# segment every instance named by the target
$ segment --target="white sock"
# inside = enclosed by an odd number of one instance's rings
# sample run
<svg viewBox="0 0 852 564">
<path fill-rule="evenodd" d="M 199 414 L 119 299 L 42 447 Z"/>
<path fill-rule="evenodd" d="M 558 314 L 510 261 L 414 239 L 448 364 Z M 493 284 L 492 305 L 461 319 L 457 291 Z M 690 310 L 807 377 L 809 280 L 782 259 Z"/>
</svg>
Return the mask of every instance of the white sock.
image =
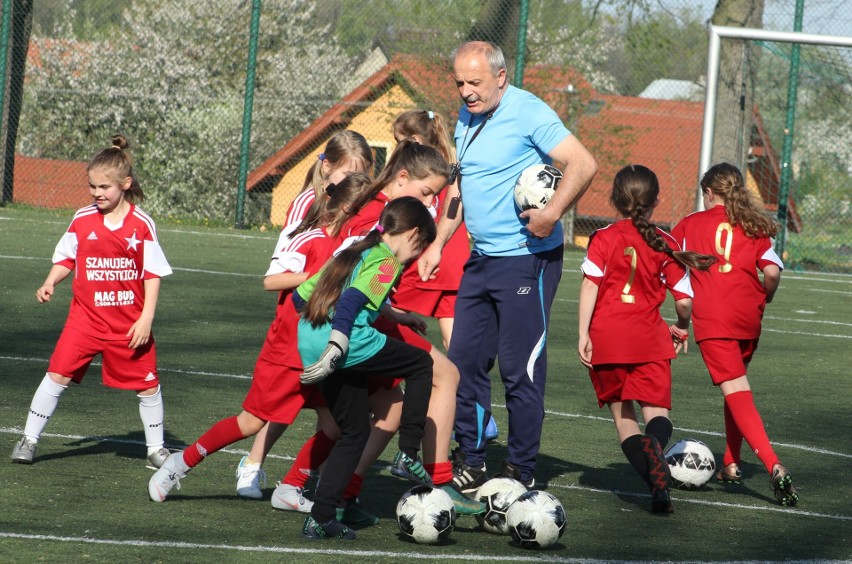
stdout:
<svg viewBox="0 0 852 564">
<path fill-rule="evenodd" d="M 67 387 L 56 383 L 46 373 L 32 399 L 24 431 L 24 435 L 31 440 L 37 442 L 46 425 L 56 409 L 60 397 Z"/>
<path fill-rule="evenodd" d="M 161 390 L 158 385 L 157 392 L 149 396 L 136 395 L 139 399 L 139 412 L 144 428 L 147 449 L 149 454 L 158 450 L 164 446 L 164 410 Z"/>
</svg>

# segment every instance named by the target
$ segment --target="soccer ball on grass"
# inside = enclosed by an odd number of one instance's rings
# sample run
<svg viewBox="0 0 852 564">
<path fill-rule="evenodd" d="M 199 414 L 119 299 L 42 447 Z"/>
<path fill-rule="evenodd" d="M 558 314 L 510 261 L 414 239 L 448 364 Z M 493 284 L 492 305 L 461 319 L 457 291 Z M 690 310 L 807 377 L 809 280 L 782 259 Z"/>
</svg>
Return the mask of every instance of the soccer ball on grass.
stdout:
<svg viewBox="0 0 852 564">
<path fill-rule="evenodd" d="M 520 495 L 516 501 L 512 503 L 507 512 L 507 522 L 510 534 L 514 542 L 522 548 L 528 549 L 535 548 L 542 549 L 553 545 L 562 535 L 566 527 L 566 518 L 563 506 L 555 496 L 543 491 L 533 490 Z"/>
<path fill-rule="evenodd" d="M 536 164 L 524 169 L 517 179 L 514 188 L 514 198 L 518 208 L 523 210 L 544 208 L 554 194 L 563 175 L 559 169 L 551 165 L 543 164 Z"/>
<path fill-rule="evenodd" d="M 477 491 L 475 498 L 486 505 L 485 513 L 474 516 L 481 528 L 487 532 L 494 534 L 509 535 L 506 514 L 511 505 L 518 497 L 527 492 L 526 488 L 520 481 L 507 477 L 494 477 L 483 484 Z"/>
<path fill-rule="evenodd" d="M 713 452 L 702 442 L 695 439 L 682 439 L 668 448 L 664 454 L 671 471 L 672 483 L 675 487 L 682 489 L 698 489 L 705 485 L 712 477 L 716 467 Z"/>
<path fill-rule="evenodd" d="M 399 529 L 404 536 L 420 544 L 435 544 L 448 537 L 454 527 L 456 515 L 453 501 L 447 493 L 441 490 L 422 485 L 418 485 L 405 492 L 397 504 L 396 511 Z"/>
</svg>

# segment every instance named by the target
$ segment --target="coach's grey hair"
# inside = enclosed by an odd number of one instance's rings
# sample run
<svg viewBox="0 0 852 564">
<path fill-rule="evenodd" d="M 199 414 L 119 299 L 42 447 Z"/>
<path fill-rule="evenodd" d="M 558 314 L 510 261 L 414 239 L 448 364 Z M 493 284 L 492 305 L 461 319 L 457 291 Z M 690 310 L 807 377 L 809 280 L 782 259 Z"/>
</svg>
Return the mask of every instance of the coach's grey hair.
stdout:
<svg viewBox="0 0 852 564">
<path fill-rule="evenodd" d="M 457 57 L 461 54 L 466 54 L 471 52 L 482 53 L 485 57 L 488 63 L 492 73 L 495 77 L 499 74 L 500 70 L 505 70 L 507 69 L 504 55 L 501 48 L 497 45 L 491 42 L 485 41 L 471 41 L 463 44 L 454 49 L 450 57 L 451 66 L 453 66 Z"/>
</svg>

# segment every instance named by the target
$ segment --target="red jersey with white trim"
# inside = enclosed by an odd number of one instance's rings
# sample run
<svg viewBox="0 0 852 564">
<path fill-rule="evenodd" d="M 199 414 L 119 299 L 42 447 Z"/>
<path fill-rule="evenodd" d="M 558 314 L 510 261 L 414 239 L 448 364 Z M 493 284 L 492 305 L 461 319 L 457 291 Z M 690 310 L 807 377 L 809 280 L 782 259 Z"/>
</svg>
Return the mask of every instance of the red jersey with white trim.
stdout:
<svg viewBox="0 0 852 564">
<path fill-rule="evenodd" d="M 690 214 L 676 225 L 672 233 L 685 249 L 716 257 L 717 261 L 708 271 L 694 271 L 692 278 L 695 295 L 692 314 L 696 341 L 712 338 L 741 339 L 753 339 L 760 337 L 762 318 L 766 303 L 766 292 L 756 272 L 773 263 L 783 270 L 783 263 L 773 249 L 769 237 L 751 238 L 745 235 L 740 226 L 732 226 L 729 221 L 724 206 L 715 206 L 707 210 Z"/>
<path fill-rule="evenodd" d="M 322 228 L 313 229 L 290 236 L 299 223 L 286 227 L 280 235 L 266 276 L 283 272 L 306 273 L 310 276 L 318 272 L 331 256 L 337 245 L 337 241 Z M 297 347 L 297 328 L 299 317 L 291 298 L 292 290 L 286 290 L 279 293 L 275 316 L 269 328 L 259 357 L 271 363 L 302 369 L 302 362 Z"/>
<path fill-rule="evenodd" d="M 365 205 L 359 212 L 344 223 L 338 236 L 338 242 L 343 248 L 348 247 L 351 243 L 360 239 L 367 235 L 377 224 L 381 214 L 389 200 L 383 192 L 378 192 L 376 196 Z"/>
<path fill-rule="evenodd" d="M 654 250 L 648 245 L 628 218 L 594 232 L 590 238 L 587 254 L 581 267 L 582 273 L 599 287 L 589 331 L 593 349 L 594 364 L 636 364 L 675 358 L 668 325 L 660 314 L 660 308 L 666 298 L 666 288 L 676 300 L 692 297 L 689 273 L 686 268 L 668 255 Z M 675 240 L 667 233 L 657 228 L 658 233 L 673 250 L 680 250 Z"/>
<path fill-rule="evenodd" d="M 57 245 L 53 257 L 53 263 L 66 267 L 74 271 L 70 309 L 66 323 L 87 334 L 106 340 L 127 340 L 127 333 L 140 316 L 144 305 L 144 280 L 166 276 L 173 272 L 158 242 L 155 225 L 150 217 L 132 203 L 120 227 L 109 226 L 95 204 L 77 211 L 68 229 Z"/>
<path fill-rule="evenodd" d="M 298 225 L 303 220 L 311 206 L 317 198 L 314 189 L 311 187 L 296 196 L 287 211 L 285 223 L 283 227 L 285 229 L 292 225 Z"/>
</svg>

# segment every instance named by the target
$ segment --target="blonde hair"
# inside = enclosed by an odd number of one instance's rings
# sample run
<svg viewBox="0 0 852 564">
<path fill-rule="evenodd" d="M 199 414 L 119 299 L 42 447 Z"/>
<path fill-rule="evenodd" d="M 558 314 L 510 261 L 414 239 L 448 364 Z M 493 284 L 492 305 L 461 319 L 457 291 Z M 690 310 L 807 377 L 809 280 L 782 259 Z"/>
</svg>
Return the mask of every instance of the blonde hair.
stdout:
<svg viewBox="0 0 852 564">
<path fill-rule="evenodd" d="M 124 192 L 124 196 L 130 203 L 136 203 L 144 199 L 144 194 L 137 180 L 133 174 L 132 163 L 132 158 L 128 150 L 129 144 L 127 140 L 123 135 L 118 134 L 111 137 L 111 146 L 101 150 L 93 156 L 87 166 L 87 173 L 96 170 L 104 171 L 120 183 L 124 183 L 127 178 L 131 178 L 131 186 Z"/>
<path fill-rule="evenodd" d="M 708 189 L 723 200 L 727 217 L 732 226 L 739 225 L 744 233 L 750 238 L 773 237 L 777 234 L 780 227 L 777 221 L 767 215 L 758 200 L 746 188 L 743 176 L 738 168 L 728 163 L 720 163 L 711 167 L 703 176 L 700 183 L 702 190 L 706 193 Z"/>
<path fill-rule="evenodd" d="M 422 110 L 409 110 L 399 115 L 393 123 L 392 130 L 394 137 L 398 139 L 407 139 L 418 137 L 425 144 L 437 148 L 445 159 L 450 162 L 455 160 L 455 154 L 444 118 L 439 114 L 432 111 Z"/>
<path fill-rule="evenodd" d="M 364 167 L 365 171 L 369 172 L 373 165 L 373 153 L 365 137 L 357 132 L 349 130 L 343 130 L 335 133 L 326 144 L 323 152 L 319 154 L 316 161 L 307 173 L 301 192 L 312 188 L 318 200 L 324 192 L 326 181 L 322 169 L 324 162 L 328 162 L 333 170 L 349 161 L 360 162 Z"/>
</svg>

